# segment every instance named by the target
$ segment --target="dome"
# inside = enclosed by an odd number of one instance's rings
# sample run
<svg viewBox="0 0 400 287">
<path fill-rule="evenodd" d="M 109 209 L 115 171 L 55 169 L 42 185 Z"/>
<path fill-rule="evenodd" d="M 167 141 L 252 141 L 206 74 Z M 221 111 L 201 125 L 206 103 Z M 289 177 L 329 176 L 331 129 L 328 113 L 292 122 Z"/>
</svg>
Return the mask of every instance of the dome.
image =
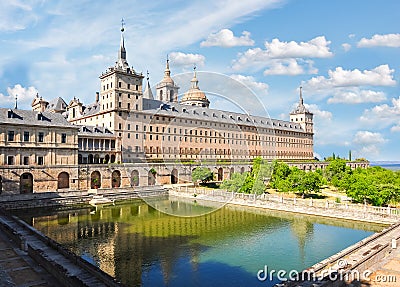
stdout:
<svg viewBox="0 0 400 287">
<path fill-rule="evenodd" d="M 182 104 L 190 105 L 195 106 L 209 107 L 210 102 L 209 101 L 206 96 L 204 92 L 199 89 L 198 85 L 198 81 L 196 76 L 196 72 L 195 71 L 193 79 L 191 81 L 191 88 L 185 93 L 180 102 Z"/>
<path fill-rule="evenodd" d="M 174 85 L 174 82 L 170 75 L 171 74 L 170 72 L 169 65 L 169 61 L 167 58 L 166 67 L 164 73 L 164 77 L 160 83 L 171 84 L 169 85 Z"/>
</svg>

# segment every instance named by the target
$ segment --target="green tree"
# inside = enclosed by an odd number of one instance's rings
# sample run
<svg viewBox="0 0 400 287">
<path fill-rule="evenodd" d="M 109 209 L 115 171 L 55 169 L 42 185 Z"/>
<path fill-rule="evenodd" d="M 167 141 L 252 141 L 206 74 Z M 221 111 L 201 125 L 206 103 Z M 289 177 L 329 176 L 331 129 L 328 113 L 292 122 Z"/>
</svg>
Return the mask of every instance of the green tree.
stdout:
<svg viewBox="0 0 400 287">
<path fill-rule="evenodd" d="M 197 167 L 193 170 L 192 175 L 192 181 L 195 183 L 199 181 L 204 184 L 205 183 L 214 179 L 214 174 L 209 168 L 201 167 Z"/>
<path fill-rule="evenodd" d="M 240 173 L 233 173 L 231 179 L 225 180 L 222 183 L 220 187 L 223 189 L 225 189 L 231 192 L 244 192 L 244 187 L 246 180 L 250 173 L 246 172 L 242 174 Z"/>
</svg>

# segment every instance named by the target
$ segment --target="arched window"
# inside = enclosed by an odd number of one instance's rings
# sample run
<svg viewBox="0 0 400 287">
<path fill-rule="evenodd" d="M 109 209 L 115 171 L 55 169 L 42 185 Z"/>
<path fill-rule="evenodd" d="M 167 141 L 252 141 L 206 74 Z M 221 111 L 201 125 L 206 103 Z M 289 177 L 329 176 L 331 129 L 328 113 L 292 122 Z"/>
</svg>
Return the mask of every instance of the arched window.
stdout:
<svg viewBox="0 0 400 287">
<path fill-rule="evenodd" d="M 57 190 L 58 189 L 64 189 L 69 188 L 69 174 L 66 172 L 61 172 L 58 176 Z"/>
<path fill-rule="evenodd" d="M 172 89 L 170 92 L 170 102 L 173 102 L 174 100 L 174 92 Z"/>
<path fill-rule="evenodd" d="M 131 174 L 131 184 L 132 188 L 134 186 L 139 186 L 139 172 L 137 170 L 133 170 Z"/>
<path fill-rule="evenodd" d="M 112 172 L 112 187 L 116 188 L 121 186 L 121 175 L 120 171 L 116 170 Z"/>
<path fill-rule="evenodd" d="M 96 189 L 101 187 L 101 175 L 99 171 L 93 171 L 91 174 L 91 189 Z"/>
<path fill-rule="evenodd" d="M 162 101 L 163 99 L 163 90 L 160 90 L 159 97 L 161 98 L 158 100 Z"/>
<path fill-rule="evenodd" d="M 171 173 L 171 184 L 177 184 L 178 182 L 178 171 L 177 169 L 173 169 Z"/>
<path fill-rule="evenodd" d="M 20 177 L 20 192 L 21 194 L 26 193 L 33 193 L 33 175 L 30 173 L 23 173 Z"/>
</svg>

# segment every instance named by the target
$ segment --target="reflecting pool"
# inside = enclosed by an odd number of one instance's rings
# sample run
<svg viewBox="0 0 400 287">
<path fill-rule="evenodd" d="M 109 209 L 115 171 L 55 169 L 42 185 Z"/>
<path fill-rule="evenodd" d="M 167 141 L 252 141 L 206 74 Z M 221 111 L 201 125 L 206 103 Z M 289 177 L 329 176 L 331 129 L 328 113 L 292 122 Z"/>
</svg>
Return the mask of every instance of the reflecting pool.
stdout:
<svg viewBox="0 0 400 287">
<path fill-rule="evenodd" d="M 78 207 L 39 209 L 19 211 L 17 215 L 46 235 L 54 239 L 86 260 L 100 268 L 128 286 L 273 286 L 278 280 L 260 282 L 257 278 L 257 272 L 267 264 L 269 270 L 302 270 L 384 228 L 380 225 L 317 217 L 230 205 L 214 211 L 212 206 L 197 201 L 163 197 L 149 203 L 139 200 L 130 200 L 103 207 Z M 182 217 L 168 215 L 158 210 L 173 210 Z M 203 214 L 208 211 L 205 215 L 188 217 L 192 214 Z"/>
</svg>

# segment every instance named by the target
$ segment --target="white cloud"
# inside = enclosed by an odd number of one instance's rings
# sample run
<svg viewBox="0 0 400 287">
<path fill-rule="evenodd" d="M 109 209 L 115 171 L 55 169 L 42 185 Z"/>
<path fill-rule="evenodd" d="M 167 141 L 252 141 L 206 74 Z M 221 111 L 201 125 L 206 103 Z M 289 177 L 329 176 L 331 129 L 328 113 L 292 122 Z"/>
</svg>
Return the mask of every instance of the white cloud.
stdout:
<svg viewBox="0 0 400 287">
<path fill-rule="evenodd" d="M 203 55 L 197 54 L 193 54 L 189 53 L 187 54 L 180 52 L 173 52 L 169 54 L 169 57 L 172 63 L 176 66 L 183 66 L 187 67 L 195 65 L 198 66 L 204 66 L 205 61 L 205 57 Z"/>
<path fill-rule="evenodd" d="M 355 155 L 358 157 L 362 157 L 372 159 L 370 158 L 375 158 L 379 156 L 382 145 L 388 141 L 388 140 L 383 137 L 382 134 L 374 132 L 366 131 L 358 131 L 355 135 L 353 139 L 353 143 L 355 146 Z"/>
<path fill-rule="evenodd" d="M 380 46 L 389 47 L 393 47 L 397 48 L 400 47 L 400 34 L 386 34 L 382 35 L 378 34 L 375 34 L 372 38 L 368 39 L 367 38 L 363 38 L 358 42 L 357 46 L 360 47 L 371 47 Z"/>
<path fill-rule="evenodd" d="M 390 69 L 388 64 L 384 64 L 386 65 L 381 65 L 371 70 L 365 70 L 361 71 L 357 69 L 351 70 L 345 70 L 341 67 L 337 67 L 334 71 L 330 70 L 328 72 L 328 77 L 321 76 L 315 77 L 306 82 L 305 84 L 307 88 L 316 90 L 325 89 L 329 89 L 335 87 L 364 86 L 362 85 L 377 86 L 392 86 L 396 84 L 396 82 L 393 78 L 394 69 Z"/>
<path fill-rule="evenodd" d="M 248 87 L 256 92 L 258 91 L 264 93 L 262 94 L 266 94 L 268 93 L 269 85 L 266 83 L 262 82 L 258 82 L 251 76 L 247 76 L 236 74 L 234 74 L 230 76 L 230 77 L 242 83 Z"/>
<path fill-rule="evenodd" d="M 335 89 L 333 97 L 328 99 L 328 103 L 342 103 L 350 104 L 373 103 L 377 103 L 386 100 L 385 93 L 378 91 L 366 90 L 362 90 L 356 87 L 357 88 L 342 90 L 344 89 Z"/>
<path fill-rule="evenodd" d="M 246 31 L 242 32 L 242 36 L 238 37 L 234 36 L 233 32 L 231 30 L 227 29 L 223 29 L 219 31 L 220 32 L 210 34 L 205 41 L 201 42 L 200 46 L 205 47 L 218 46 L 223 47 L 246 46 L 253 46 L 255 41 L 250 38 L 250 32 Z"/>
<path fill-rule="evenodd" d="M 400 127 L 400 95 L 398 99 L 394 98 L 392 100 L 392 105 L 384 104 L 375 106 L 371 109 L 366 109 L 363 114 L 360 118 L 360 121 L 365 123 L 369 125 L 374 125 L 379 127 L 384 128 L 388 126 L 393 125 L 391 131 L 396 133 Z"/>
<path fill-rule="evenodd" d="M 356 144 L 365 145 L 378 144 L 385 143 L 387 140 L 383 138 L 383 136 L 379 133 L 367 131 L 358 131 L 355 135 L 353 141 Z"/>
<path fill-rule="evenodd" d="M 17 95 L 18 108 L 29 109 L 30 109 L 30 106 L 31 102 L 35 96 L 38 92 L 36 88 L 31 86 L 26 88 L 21 86 L 20 84 L 17 84 L 13 87 L 8 87 L 7 90 L 8 95 L 3 95 L 5 94 L 0 93 L 0 104 L 1 102 L 3 107 L 8 107 L 13 108 L 15 105 L 15 98 Z"/>
<path fill-rule="evenodd" d="M 266 75 L 297 75 L 304 74 L 305 72 L 302 66 L 298 64 L 298 62 L 294 59 L 285 59 L 281 60 L 271 60 L 269 65 L 266 70 L 264 70 L 263 74 Z"/>
<path fill-rule="evenodd" d="M 333 54 L 329 49 L 329 45 L 331 42 L 326 40 L 324 36 L 319 36 L 307 42 L 302 42 L 298 43 L 294 41 L 286 42 L 282 42 L 278 39 L 273 39 L 270 43 L 268 42 L 265 43 L 265 52 L 269 58 L 325 58 L 333 56 Z"/>
<path fill-rule="evenodd" d="M 324 110 L 321 110 L 318 105 L 314 104 L 305 104 L 305 106 L 309 111 L 313 113 L 316 118 L 317 118 L 315 122 L 318 122 L 318 120 L 322 120 L 331 121 L 332 117 L 332 113 L 328 111 Z"/>
<path fill-rule="evenodd" d="M 344 43 L 343 42 L 342 47 L 345 52 L 347 52 L 351 49 L 351 45 L 348 43 Z"/>
<path fill-rule="evenodd" d="M 323 58 L 330 57 L 334 54 L 329 49 L 330 41 L 327 41 L 324 36 L 319 36 L 307 42 L 302 42 L 298 43 L 294 41 L 288 42 L 282 42 L 278 39 L 274 39 L 270 42 L 265 42 L 265 49 L 258 48 L 249 49 L 245 52 L 239 54 L 237 59 L 233 63 L 233 70 L 239 70 L 251 68 L 257 70 L 265 68 L 264 75 L 295 75 L 307 73 L 316 73 L 316 69 L 312 67 L 313 62 L 305 59 L 316 58 Z"/>
</svg>

